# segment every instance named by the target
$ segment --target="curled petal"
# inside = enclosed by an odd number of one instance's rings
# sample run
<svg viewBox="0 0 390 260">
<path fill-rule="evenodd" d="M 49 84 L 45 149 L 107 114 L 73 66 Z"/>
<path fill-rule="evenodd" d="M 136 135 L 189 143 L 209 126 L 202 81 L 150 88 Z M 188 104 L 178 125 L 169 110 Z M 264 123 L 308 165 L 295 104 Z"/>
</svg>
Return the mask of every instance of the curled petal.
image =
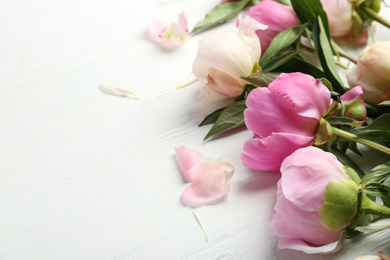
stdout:
<svg viewBox="0 0 390 260">
<path fill-rule="evenodd" d="M 187 29 L 188 23 L 188 13 L 185 11 L 184 11 L 180 13 L 178 23 L 178 28 L 180 33 L 182 33 L 189 34 L 188 27 Z"/>
<path fill-rule="evenodd" d="M 300 115 L 306 117 L 318 119 L 322 117 L 329 108 L 332 101 L 330 92 L 323 83 L 309 75 L 297 72 L 288 74 L 283 73 L 268 86 L 270 90 L 279 104 L 281 104 L 287 109 L 294 111 Z"/>
<path fill-rule="evenodd" d="M 221 95 L 225 97 L 236 97 L 240 95 L 243 91 L 246 84 L 242 84 L 242 83 L 239 79 L 235 78 L 224 72 L 217 69 L 211 67 L 209 70 L 208 81 L 207 85 L 210 89 L 212 91 Z"/>
<path fill-rule="evenodd" d="M 191 168 L 199 162 L 201 157 L 199 153 L 191 149 L 182 146 L 180 147 L 176 147 L 175 150 L 178 162 L 181 169 L 183 173 L 185 179 L 190 180 L 197 176 L 195 176 L 191 175 L 197 172 L 189 172 Z"/>
<path fill-rule="evenodd" d="M 214 202 L 222 198 L 229 192 L 230 184 L 230 179 L 234 172 L 233 166 L 228 163 L 226 159 L 223 159 L 223 162 L 217 161 L 204 160 L 196 164 L 190 171 L 193 176 L 197 176 L 193 180 L 191 184 L 182 192 L 182 198 L 189 204 L 193 206 L 198 206 L 200 205 Z"/>
<path fill-rule="evenodd" d="M 340 100 L 344 103 L 345 107 L 345 116 L 360 121 L 365 121 L 367 116 L 367 113 L 365 104 L 362 97 L 363 93 L 363 91 L 361 87 L 360 86 L 356 86 L 342 95 Z M 360 125 L 355 125 L 358 126 Z"/>
<path fill-rule="evenodd" d="M 247 167 L 258 170 L 271 171 L 279 171 L 282 163 L 285 157 L 293 153 L 297 149 L 308 146 L 312 143 L 314 137 L 309 137 L 301 135 L 292 134 L 286 133 L 274 133 L 269 136 L 263 139 L 257 138 L 247 141 L 244 145 L 243 149 L 244 151 L 241 157 L 243 164 Z"/>
<path fill-rule="evenodd" d="M 313 246 L 309 244 L 304 241 L 298 239 L 280 238 L 279 237 L 278 246 L 281 249 L 291 249 L 295 250 L 302 251 L 308 254 L 331 254 L 336 252 L 339 251 L 344 243 L 346 236 L 346 232 L 344 231 L 342 232 L 341 232 L 338 240 L 321 246 Z"/>
<path fill-rule="evenodd" d="M 191 206 L 200 206 L 200 205 L 214 202 L 224 197 L 228 193 L 230 185 L 230 180 L 234 172 L 234 167 L 229 162 L 226 157 L 216 158 L 208 158 L 191 149 L 190 149 L 183 146 L 175 148 L 179 165 L 183 172 L 186 180 L 193 181 L 182 193 L 182 197 L 184 201 Z"/>
<path fill-rule="evenodd" d="M 254 132 L 258 136 L 262 138 L 266 137 L 276 132 L 285 132 L 307 136 L 313 137 L 316 131 L 318 124 L 318 119 L 302 117 L 290 109 L 286 109 L 283 104 L 276 101 L 273 94 L 269 88 L 256 88 L 250 94 L 246 102 L 247 108 L 244 112 L 245 120 L 246 125 L 250 131 Z"/>
</svg>

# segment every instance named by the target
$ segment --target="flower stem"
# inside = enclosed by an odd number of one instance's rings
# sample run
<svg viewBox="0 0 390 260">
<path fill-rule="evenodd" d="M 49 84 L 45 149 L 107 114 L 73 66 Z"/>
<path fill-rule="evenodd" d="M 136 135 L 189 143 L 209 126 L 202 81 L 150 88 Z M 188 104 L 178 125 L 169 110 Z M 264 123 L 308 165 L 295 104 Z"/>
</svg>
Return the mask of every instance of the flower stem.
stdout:
<svg viewBox="0 0 390 260">
<path fill-rule="evenodd" d="M 350 68 L 349 67 L 340 61 L 339 60 L 335 60 L 335 64 L 346 70 Z"/>
<path fill-rule="evenodd" d="M 368 7 L 364 7 L 363 9 L 366 14 L 372 19 L 376 21 L 389 28 L 390 28 L 390 21 L 386 20 L 386 19 L 379 15 L 373 10 Z"/>
<path fill-rule="evenodd" d="M 332 127 L 332 133 L 337 136 L 344 138 L 351 141 L 365 145 L 381 152 L 390 156 L 390 148 L 387 147 L 372 141 L 357 136 L 348 132 L 347 132 L 335 127 Z"/>
<path fill-rule="evenodd" d="M 373 201 L 366 196 L 368 195 L 362 194 L 362 198 L 361 209 L 364 213 L 369 214 L 373 214 L 384 217 L 390 218 L 390 208 L 387 207 L 379 204 Z"/>
<path fill-rule="evenodd" d="M 188 86 L 198 81 L 198 78 L 193 78 L 193 79 L 183 84 L 176 87 L 178 89 L 180 89 Z"/>
</svg>

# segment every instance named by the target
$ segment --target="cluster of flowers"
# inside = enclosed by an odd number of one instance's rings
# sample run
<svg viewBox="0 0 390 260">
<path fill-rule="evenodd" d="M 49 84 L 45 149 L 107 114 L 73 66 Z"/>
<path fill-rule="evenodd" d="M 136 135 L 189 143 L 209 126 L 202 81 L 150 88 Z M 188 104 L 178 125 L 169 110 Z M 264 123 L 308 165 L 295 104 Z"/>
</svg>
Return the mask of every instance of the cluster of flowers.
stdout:
<svg viewBox="0 0 390 260">
<path fill-rule="evenodd" d="M 299 9 L 299 1 L 292 0 L 292 6 L 269 0 L 264 0 L 255 4 L 243 18 L 238 17 L 237 28 L 205 35 L 201 38 L 196 58 L 193 64 L 193 73 L 204 85 L 201 97 L 213 100 L 231 99 L 233 104 L 225 109 L 216 111 L 211 117 L 217 118 L 211 132 L 215 134 L 231 129 L 224 128 L 224 118 L 232 116 L 243 119 L 247 128 L 254 133 L 253 139 L 245 142 L 241 159 L 245 166 L 256 170 L 281 172 L 281 177 L 277 185 L 277 199 L 270 228 L 279 238 L 279 247 L 299 250 L 308 253 L 332 253 L 340 249 L 346 236 L 346 232 L 360 230 L 371 223 L 376 216 L 390 218 L 390 184 L 385 182 L 390 175 L 390 163 L 379 165 L 370 174 L 364 174 L 344 152 L 348 149 L 358 152 L 356 143 L 360 143 L 380 151 L 389 156 L 390 150 L 386 142 L 390 141 L 390 42 L 373 42 L 364 49 L 353 67 L 347 69 L 345 74 L 350 88 L 344 87 L 338 80 L 338 75 L 333 72 L 324 45 L 331 51 L 332 63 L 334 53 L 349 57 L 331 40 L 342 36 L 358 45 L 365 44 L 370 41 L 371 21 L 376 20 L 390 26 L 386 21 L 378 16 L 380 1 L 372 0 L 351 2 L 347 0 L 331 1 L 320 0 L 301 1 L 314 11 L 308 15 Z M 176 151 L 179 163 L 186 179 L 193 182 L 182 194 L 183 199 L 195 206 L 215 201 L 225 196 L 229 190 L 229 182 L 235 168 L 224 158 L 207 158 L 186 147 L 177 147 Z M 156 22 L 152 24 L 150 32 L 157 41 L 170 48 L 179 46 L 189 34 L 187 28 L 186 13 L 181 13 L 178 24 L 174 23 L 169 26 Z M 314 50 L 322 62 L 323 71 L 310 65 L 298 55 L 303 51 L 291 46 Z M 249 0 L 222 1 L 220 5 L 245 6 L 251 4 Z M 287 65 L 290 60 L 309 67 L 303 71 Z M 382 198 L 383 205 L 375 202 L 370 196 Z M 312 76 L 321 75 L 320 80 Z M 205 21 L 202 26 L 210 25 Z M 282 45 L 290 41 L 288 46 Z"/>
</svg>

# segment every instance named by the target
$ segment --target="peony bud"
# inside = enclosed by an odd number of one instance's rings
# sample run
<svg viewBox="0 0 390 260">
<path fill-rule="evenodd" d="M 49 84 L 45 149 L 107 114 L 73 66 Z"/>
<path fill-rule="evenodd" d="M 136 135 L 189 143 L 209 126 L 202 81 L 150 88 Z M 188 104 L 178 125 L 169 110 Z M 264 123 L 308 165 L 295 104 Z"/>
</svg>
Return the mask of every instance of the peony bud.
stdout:
<svg viewBox="0 0 390 260">
<path fill-rule="evenodd" d="M 358 207 L 358 185 L 347 176 L 343 166 L 334 155 L 314 147 L 305 147 L 297 150 L 283 161 L 281 168 L 281 178 L 278 183 L 277 200 L 275 206 L 275 212 L 269 228 L 279 237 L 278 247 L 282 249 L 286 248 L 303 251 L 307 253 L 331 253 L 340 249 L 344 239 L 344 228 L 349 225 L 357 213 Z"/>
<path fill-rule="evenodd" d="M 206 35 L 199 41 L 199 47 L 196 58 L 193 64 L 193 73 L 203 84 L 207 84 L 203 94 L 209 92 L 213 95 L 212 99 L 232 98 L 238 96 L 243 92 L 246 85 L 246 81 L 240 78 L 251 75 L 258 66 L 258 62 L 260 58 L 261 51 L 258 37 L 255 32 L 257 30 L 265 30 L 267 27 L 246 16 L 239 25 L 238 30 L 234 29 Z"/>
<path fill-rule="evenodd" d="M 351 68 L 346 71 L 346 75 L 348 83 L 351 88 L 358 86 L 363 87 L 363 99 L 367 104 L 376 105 L 385 100 L 385 92 L 390 86 L 390 41 L 374 42 L 365 48 L 360 55 L 356 66 Z"/>
<path fill-rule="evenodd" d="M 340 37 L 348 35 L 352 27 L 353 23 L 352 14 L 353 16 L 353 8 L 352 1 L 348 0 L 321 0 L 323 8 L 327 14 L 329 25 L 330 32 L 332 37 Z"/>
</svg>

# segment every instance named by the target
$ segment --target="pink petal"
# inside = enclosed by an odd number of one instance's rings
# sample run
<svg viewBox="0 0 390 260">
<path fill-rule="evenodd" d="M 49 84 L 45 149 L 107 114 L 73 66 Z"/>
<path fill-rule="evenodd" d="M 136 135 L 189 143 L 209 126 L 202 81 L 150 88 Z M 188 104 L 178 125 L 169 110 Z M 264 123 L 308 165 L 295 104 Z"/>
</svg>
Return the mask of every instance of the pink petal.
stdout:
<svg viewBox="0 0 390 260">
<path fill-rule="evenodd" d="M 258 136 L 262 138 L 266 137 L 276 132 L 284 132 L 313 137 L 315 134 L 318 124 L 318 119 L 306 118 L 299 115 L 294 111 L 285 108 L 283 103 L 278 103 L 273 94 L 269 88 L 257 88 L 250 93 L 246 102 L 247 108 L 244 112 L 245 120 L 246 125 L 250 131 L 254 132 Z"/>
<path fill-rule="evenodd" d="M 342 102 L 346 102 L 351 101 L 357 98 L 362 96 L 363 95 L 363 91 L 362 87 L 358 86 L 351 89 L 345 93 L 341 96 L 341 100 Z"/>
<path fill-rule="evenodd" d="M 281 104 L 286 109 L 294 111 L 300 115 L 306 117 L 317 119 L 317 120 L 321 118 L 329 108 L 332 101 L 330 91 L 318 80 L 307 74 L 297 72 L 287 74 L 283 73 L 269 85 L 269 89 L 275 97 L 277 103 Z"/>
<path fill-rule="evenodd" d="M 298 239 L 280 238 L 279 239 L 278 248 L 283 249 L 291 249 L 300 251 L 304 252 L 308 254 L 331 254 L 336 252 L 340 250 L 345 240 L 346 234 L 345 236 L 345 231 L 344 231 L 340 233 L 339 239 L 331 243 L 316 247 L 316 246 L 309 245 L 309 244 L 303 241 Z"/>
<path fill-rule="evenodd" d="M 272 133 L 271 135 L 263 139 L 257 138 L 250 140 L 245 143 L 243 148 L 244 152 L 241 156 L 241 160 L 245 166 L 254 169 L 268 171 L 279 171 L 282 163 L 285 158 L 291 154 L 297 149 L 308 146 L 312 143 L 314 137 L 309 137 L 305 136 L 287 133 Z"/>
<path fill-rule="evenodd" d="M 192 167 L 197 164 L 200 160 L 200 154 L 197 152 L 191 149 L 182 146 L 175 148 L 177 158 L 179 165 L 182 170 L 185 179 L 190 180 L 192 180 L 195 176 L 192 175 L 196 173 L 194 172 L 189 172 Z"/>
<path fill-rule="evenodd" d="M 274 1 L 264 0 L 257 4 L 249 10 L 248 15 L 260 23 L 269 26 L 265 31 L 257 31 L 257 34 L 260 40 L 261 48 L 263 54 L 266 51 L 274 37 L 281 32 L 287 29 L 298 25 L 296 16 L 294 11 L 292 7 L 281 4 Z"/>
<path fill-rule="evenodd" d="M 345 173 L 342 165 L 332 153 L 325 152 L 318 148 L 312 147 L 307 147 L 302 149 L 298 149 L 284 160 L 281 166 L 282 177 L 281 184 L 285 197 L 298 207 L 306 210 L 307 211 L 318 211 L 320 206 L 324 203 L 323 197 L 326 186 L 333 180 L 345 180 L 349 181 L 348 177 Z"/>
<path fill-rule="evenodd" d="M 165 23 L 165 22 L 157 20 L 153 20 L 148 23 L 148 29 L 151 34 L 156 37 L 161 37 L 162 33 L 168 28 L 168 24 Z"/>
<path fill-rule="evenodd" d="M 283 239 L 296 239 L 318 246 L 330 243 L 336 240 L 339 236 L 340 230 L 335 231 L 329 230 L 323 226 L 319 219 L 318 212 L 316 211 L 309 211 L 305 209 L 301 209 L 287 199 L 281 186 L 281 180 L 278 184 L 277 201 L 274 208 L 275 212 L 271 222 L 270 227 L 274 234 Z"/>
<path fill-rule="evenodd" d="M 189 33 L 187 29 L 187 14 L 184 10 L 179 16 L 179 23 L 173 22 L 168 25 L 165 22 L 156 20 L 149 22 L 148 27 L 149 35 L 152 41 L 154 41 L 156 44 L 165 49 L 172 50 L 182 45 L 186 38 Z"/>
<path fill-rule="evenodd" d="M 354 8 L 352 2 L 348 0 L 321 0 L 322 5 L 324 10 L 327 14 L 329 25 L 330 33 L 332 37 L 339 37 L 347 35 L 350 31 L 353 25 L 353 21 L 352 16 Z"/>
<path fill-rule="evenodd" d="M 179 16 L 178 25 L 178 26 L 180 33 L 187 33 L 189 32 L 187 28 L 188 22 L 188 13 L 186 11 L 182 11 Z"/>
<path fill-rule="evenodd" d="M 186 188 L 182 193 L 183 200 L 192 206 L 197 206 L 214 202 L 222 198 L 229 192 L 230 184 L 230 179 L 234 172 L 234 168 L 230 164 L 226 164 L 226 161 L 212 160 L 204 160 L 206 161 L 201 161 L 194 166 L 191 170 L 196 178 L 192 181 L 191 185 Z"/>
</svg>

